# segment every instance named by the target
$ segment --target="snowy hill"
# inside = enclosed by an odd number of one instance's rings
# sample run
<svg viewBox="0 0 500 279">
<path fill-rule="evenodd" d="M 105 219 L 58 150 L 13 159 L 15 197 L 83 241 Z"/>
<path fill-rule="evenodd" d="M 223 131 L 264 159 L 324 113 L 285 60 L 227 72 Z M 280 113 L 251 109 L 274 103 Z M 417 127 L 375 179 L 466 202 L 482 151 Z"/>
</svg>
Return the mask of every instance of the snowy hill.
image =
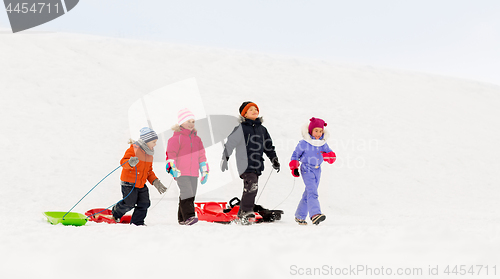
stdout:
<svg viewBox="0 0 500 279">
<path fill-rule="evenodd" d="M 497 145 L 500 140 L 500 87 L 471 81 L 411 72 L 227 50 L 57 33 L 2 35 L 0 39 L 0 129 L 4 155 L 0 163 L 3 179 L 0 212 L 3 222 L 0 228 L 3 273 L 9 278 L 95 278 L 184 275 L 188 278 L 217 278 L 230 274 L 243 278 L 286 278 L 309 268 L 358 266 L 404 268 L 422 268 L 424 278 L 428 276 L 428 266 L 440 265 L 440 276 L 447 265 L 498 265 L 500 243 L 498 174 L 500 151 Z M 269 180 L 259 202 L 266 207 L 283 209 L 285 214 L 280 222 L 247 227 L 200 223 L 192 227 L 183 227 L 176 224 L 178 190 L 174 182 L 163 200 L 153 187 L 150 192 L 152 204 L 146 220 L 148 227 L 88 223 L 85 227 L 50 226 L 41 212 L 68 210 L 102 178 L 117 166 L 126 148 L 129 137 L 128 109 L 139 98 L 159 88 L 192 77 L 196 78 L 206 114 L 237 115 L 239 105 L 248 99 L 256 102 L 274 141 L 283 171 L 270 174 L 269 160 L 260 181 L 261 187 Z M 287 167 L 291 153 L 300 138 L 300 127 L 313 116 L 325 118 L 331 134 L 330 147 L 337 153 L 338 161 L 332 166 L 324 166 L 320 189 L 320 200 L 327 220 L 319 226 L 298 227 L 292 218 L 304 187 L 300 179 L 294 180 Z M 108 206 L 120 199 L 119 172 L 115 172 L 73 210 L 82 213 L 91 208 Z M 242 181 L 235 181 L 219 189 L 197 196 L 198 201 L 212 200 L 225 201 L 242 194 Z M 167 186 L 171 180 L 160 167 L 155 172 Z M 217 157 L 210 159 L 213 172 L 219 171 Z M 274 264 L 261 263 L 262 258 Z"/>
</svg>

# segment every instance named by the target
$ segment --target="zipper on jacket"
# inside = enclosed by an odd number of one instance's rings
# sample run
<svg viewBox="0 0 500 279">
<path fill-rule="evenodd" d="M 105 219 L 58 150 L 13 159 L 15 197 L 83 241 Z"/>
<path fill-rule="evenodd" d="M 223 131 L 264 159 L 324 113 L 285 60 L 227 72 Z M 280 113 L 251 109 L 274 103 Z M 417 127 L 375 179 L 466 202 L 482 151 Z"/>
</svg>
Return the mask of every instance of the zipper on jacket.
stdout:
<svg viewBox="0 0 500 279">
<path fill-rule="evenodd" d="M 192 163 L 193 149 L 193 145 L 191 136 L 192 132 L 191 130 L 191 133 L 189 135 L 190 140 L 191 152 L 190 151 L 191 155 L 190 161 L 191 161 L 189 165 L 190 165 L 190 170 L 189 174 L 191 174 L 192 170 Z"/>
</svg>

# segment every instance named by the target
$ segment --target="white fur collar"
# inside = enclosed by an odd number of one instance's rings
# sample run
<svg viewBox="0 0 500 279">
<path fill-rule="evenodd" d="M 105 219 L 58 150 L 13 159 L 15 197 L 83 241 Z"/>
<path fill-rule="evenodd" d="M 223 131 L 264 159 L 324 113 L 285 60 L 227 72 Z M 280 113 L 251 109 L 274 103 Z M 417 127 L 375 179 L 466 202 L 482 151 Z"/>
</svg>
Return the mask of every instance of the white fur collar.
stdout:
<svg viewBox="0 0 500 279">
<path fill-rule="evenodd" d="M 309 123 L 306 123 L 302 128 L 302 135 L 304 140 L 310 144 L 318 147 L 323 145 L 327 143 L 326 142 L 330 135 L 327 129 L 325 127 L 324 129 L 324 133 L 323 138 L 318 140 L 311 138 L 311 136 L 308 131 Z"/>
<path fill-rule="evenodd" d="M 172 126 L 171 129 L 172 130 L 175 132 L 180 132 L 181 130 L 181 126 L 178 124 L 176 124 Z M 197 132 L 196 128 L 193 128 L 193 131 L 196 132 Z"/>
</svg>

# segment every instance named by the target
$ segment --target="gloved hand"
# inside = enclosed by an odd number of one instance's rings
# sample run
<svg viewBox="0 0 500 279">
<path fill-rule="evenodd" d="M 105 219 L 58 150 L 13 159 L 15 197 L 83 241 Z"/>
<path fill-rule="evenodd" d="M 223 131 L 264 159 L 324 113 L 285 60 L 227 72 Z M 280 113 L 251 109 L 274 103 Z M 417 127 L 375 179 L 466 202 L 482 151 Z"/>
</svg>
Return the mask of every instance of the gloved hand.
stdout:
<svg viewBox="0 0 500 279">
<path fill-rule="evenodd" d="M 328 162 L 329 164 L 333 164 L 336 160 L 336 154 L 332 151 L 327 153 L 325 152 L 323 152 L 322 155 L 324 159 L 324 161 Z"/>
<path fill-rule="evenodd" d="M 272 160 L 272 166 L 276 171 L 277 169 L 277 173 L 279 173 L 280 169 L 280 164 L 277 157 L 274 157 Z"/>
<path fill-rule="evenodd" d="M 174 160 L 170 159 L 166 161 L 166 171 L 175 178 L 181 176 L 181 171 L 176 168 Z"/>
<path fill-rule="evenodd" d="M 296 160 L 292 160 L 289 164 L 289 166 L 291 170 L 293 176 L 295 177 L 299 177 L 300 175 L 299 171 L 298 169 L 300 165 L 299 161 Z"/>
<path fill-rule="evenodd" d="M 201 181 L 201 183 L 202 185 L 206 183 L 208 178 L 209 170 L 209 166 L 207 162 L 203 162 L 199 164 L 201 176 L 202 176 Z"/>
<path fill-rule="evenodd" d="M 167 188 L 163 185 L 159 179 L 155 179 L 153 182 L 153 186 L 155 186 L 159 193 L 162 194 L 166 192 Z"/>
<path fill-rule="evenodd" d="M 224 172 L 226 170 L 228 170 L 228 163 L 229 157 L 227 157 L 223 156 L 222 159 L 220 167 L 221 165 L 221 171 Z"/>
<path fill-rule="evenodd" d="M 131 167 L 133 168 L 138 164 L 139 160 L 139 158 L 137 157 L 131 157 L 128 162 Z"/>
</svg>

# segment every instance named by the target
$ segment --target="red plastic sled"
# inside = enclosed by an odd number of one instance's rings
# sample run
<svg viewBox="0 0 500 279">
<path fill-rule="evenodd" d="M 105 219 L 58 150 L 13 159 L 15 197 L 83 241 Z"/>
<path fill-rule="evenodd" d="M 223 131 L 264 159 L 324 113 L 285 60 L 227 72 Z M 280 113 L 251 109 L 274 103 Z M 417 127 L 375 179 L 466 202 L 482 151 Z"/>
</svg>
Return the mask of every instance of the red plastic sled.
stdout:
<svg viewBox="0 0 500 279">
<path fill-rule="evenodd" d="M 105 222 L 106 223 L 112 224 L 116 224 L 112 216 L 112 211 L 109 209 L 99 208 L 95 208 L 97 209 L 92 209 L 85 212 L 85 215 L 91 217 L 87 220 L 99 223 Z M 131 215 L 125 215 L 120 218 L 120 222 L 118 223 L 122 223 L 126 224 L 130 223 L 131 217 Z M 95 214 L 97 215 L 92 215 Z"/>
<path fill-rule="evenodd" d="M 227 206 L 228 202 L 195 202 L 195 210 L 200 221 L 212 222 L 219 223 L 228 224 L 238 219 L 237 214 L 239 210 L 239 205 L 234 206 L 231 208 Z M 261 221 L 262 217 L 257 213 L 255 213 L 255 218 L 253 218 L 249 221 L 257 223 Z"/>
</svg>

